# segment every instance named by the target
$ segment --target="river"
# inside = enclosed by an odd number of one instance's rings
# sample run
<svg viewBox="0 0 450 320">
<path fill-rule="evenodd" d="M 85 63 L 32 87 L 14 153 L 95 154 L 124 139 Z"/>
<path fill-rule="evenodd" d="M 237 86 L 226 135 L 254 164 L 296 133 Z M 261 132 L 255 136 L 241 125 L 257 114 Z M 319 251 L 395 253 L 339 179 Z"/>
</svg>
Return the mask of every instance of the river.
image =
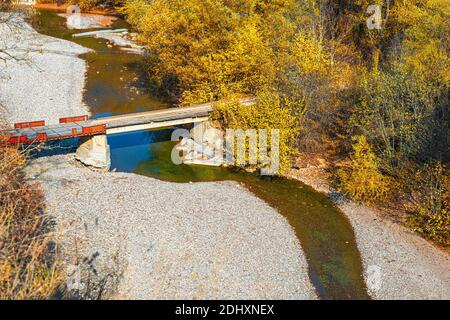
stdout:
<svg viewBox="0 0 450 320">
<path fill-rule="evenodd" d="M 240 183 L 269 204 L 285 217 L 294 229 L 308 262 L 310 279 L 321 299 L 369 299 L 363 277 L 363 269 L 353 230 L 349 222 L 342 212 L 336 208 L 328 197 L 297 181 L 279 177 L 269 180 L 256 175 L 226 168 L 174 165 L 170 159 L 170 154 L 175 142 L 170 141 L 171 130 L 160 130 L 107 136 L 111 150 L 111 167 L 119 171 L 136 173 L 163 180 L 181 183 L 205 181 L 233 180 Z M 147 75 L 147 64 L 143 56 L 125 52 L 115 47 L 108 46 L 106 40 L 91 38 L 72 38 L 72 34 L 79 32 L 66 28 L 65 19 L 58 16 L 55 11 L 33 10 L 31 22 L 37 31 L 47 35 L 72 41 L 96 51 L 82 56 L 88 64 L 84 99 L 94 117 L 168 108 L 171 106 L 154 97 L 151 82 Z M 125 21 L 119 19 L 114 23 L 113 28 L 129 27 Z"/>
</svg>

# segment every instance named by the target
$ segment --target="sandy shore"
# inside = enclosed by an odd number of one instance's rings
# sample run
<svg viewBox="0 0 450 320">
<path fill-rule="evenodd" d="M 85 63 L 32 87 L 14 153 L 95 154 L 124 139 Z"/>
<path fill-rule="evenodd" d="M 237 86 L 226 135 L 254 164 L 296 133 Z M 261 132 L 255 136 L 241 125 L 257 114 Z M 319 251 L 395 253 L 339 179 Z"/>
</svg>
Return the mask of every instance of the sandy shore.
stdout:
<svg viewBox="0 0 450 320">
<path fill-rule="evenodd" d="M 155 299 L 313 299 L 317 296 L 308 278 L 307 263 L 293 230 L 285 219 L 273 209 L 237 184 L 223 183 L 174 184 L 132 174 L 95 172 L 77 163 L 71 155 L 35 159 L 25 170 L 30 179 L 41 182 L 45 192 L 48 213 L 55 219 L 72 292 L 78 291 L 90 298 Z M 25 23 L 18 33 L 10 34 L 6 28 L 0 28 L 0 37 L 7 37 L 17 44 L 15 52 L 27 54 L 29 64 L 10 60 L 1 72 L 4 76 L 0 90 L 6 110 L 5 115 L 9 122 L 37 120 L 45 120 L 49 123 L 57 121 L 59 117 L 87 113 L 82 101 L 82 93 L 86 64 L 76 56 L 88 50 L 73 43 L 38 34 Z M 80 270 L 81 280 L 77 275 Z"/>
<path fill-rule="evenodd" d="M 329 186 L 323 174 L 316 168 L 307 168 L 293 171 L 291 177 L 298 179 L 319 191 L 330 195 L 333 200 L 349 219 L 354 229 L 358 246 L 365 270 L 365 279 L 370 295 L 375 299 L 450 299 L 450 256 L 405 227 L 386 218 L 386 215 L 372 208 L 351 202 L 338 195 Z"/>
</svg>

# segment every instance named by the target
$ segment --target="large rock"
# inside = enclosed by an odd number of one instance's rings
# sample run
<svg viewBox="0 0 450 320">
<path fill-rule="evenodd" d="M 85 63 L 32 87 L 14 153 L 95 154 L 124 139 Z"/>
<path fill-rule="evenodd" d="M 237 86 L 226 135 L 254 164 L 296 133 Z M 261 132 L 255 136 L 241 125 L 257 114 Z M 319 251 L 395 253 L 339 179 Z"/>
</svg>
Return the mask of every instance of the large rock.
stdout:
<svg viewBox="0 0 450 320">
<path fill-rule="evenodd" d="M 97 135 L 90 137 L 86 138 L 82 138 L 82 139 L 75 155 L 76 159 L 87 165 L 99 168 L 109 169 L 111 164 L 110 157 L 110 148 L 107 142 L 107 135 Z"/>
</svg>

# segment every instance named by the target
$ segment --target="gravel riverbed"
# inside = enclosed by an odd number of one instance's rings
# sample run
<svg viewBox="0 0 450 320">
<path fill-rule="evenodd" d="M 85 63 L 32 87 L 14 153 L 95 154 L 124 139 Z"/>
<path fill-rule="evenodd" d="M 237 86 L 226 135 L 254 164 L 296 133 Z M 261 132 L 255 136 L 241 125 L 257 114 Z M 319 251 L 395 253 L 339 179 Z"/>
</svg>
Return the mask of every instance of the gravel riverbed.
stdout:
<svg viewBox="0 0 450 320">
<path fill-rule="evenodd" d="M 14 16 L 8 24 L 0 22 L 0 48 L 6 49 L 13 58 L 8 58 L 0 67 L 0 102 L 5 108 L 0 108 L 1 116 L 10 123 L 39 120 L 45 120 L 47 124 L 52 123 L 57 123 L 59 118 L 68 116 L 89 114 L 88 109 L 83 103 L 83 92 L 86 68 L 86 62 L 77 56 L 91 50 L 71 42 L 43 35 L 38 33 L 20 16 Z"/>
<path fill-rule="evenodd" d="M 128 299 L 312 299 L 317 297 L 308 277 L 307 263 L 293 231 L 287 221 L 272 208 L 235 182 L 176 184 L 137 175 L 124 173 L 97 172 L 76 163 L 70 155 L 37 159 L 26 168 L 27 176 L 43 183 L 48 206 L 48 213 L 55 217 L 63 237 L 63 245 L 68 262 L 81 264 L 84 269 L 93 271 L 95 283 L 105 282 L 106 291 L 115 293 L 110 297 Z"/>
<path fill-rule="evenodd" d="M 308 277 L 307 263 L 293 231 L 285 219 L 273 209 L 237 184 L 231 182 L 182 184 L 170 183 L 132 174 L 99 172 L 80 166 L 70 154 L 36 159 L 25 169 L 30 179 L 41 182 L 44 188 L 49 212 L 55 219 L 67 268 L 72 279 L 77 270 L 81 270 L 82 280 L 71 284 L 91 298 L 154 299 L 182 298 L 191 299 L 211 298 L 226 299 L 315 299 L 316 295 Z M 59 117 L 86 114 L 89 109 L 81 102 L 86 63 L 77 56 L 89 50 L 74 43 L 37 34 L 28 24 L 21 23 L 19 28 L 9 29 L 0 24 L 0 37 L 4 46 L 24 61 L 8 60 L 0 69 L 0 101 L 5 108 L 3 115 L 10 123 L 34 120 L 45 120 L 49 123 L 57 122 Z M 376 299 L 450 299 L 450 257 L 404 227 L 388 220 L 375 210 L 338 198 L 333 199 L 352 223 L 366 272 L 365 277 L 371 296 Z M 323 192 L 333 194 L 326 184 L 316 176 L 308 178 L 307 172 L 300 170 L 295 177 Z"/>
<path fill-rule="evenodd" d="M 365 278 L 369 293 L 373 299 L 441 299 L 446 300 L 450 299 L 450 256 L 404 226 L 387 218 L 385 213 L 363 205 L 359 205 L 345 199 L 330 188 L 322 171 L 315 168 L 305 168 L 298 170 L 294 170 L 290 176 L 310 185 L 318 191 L 328 194 L 342 211 L 349 219 L 355 232 L 356 239 L 365 271 Z"/>
<path fill-rule="evenodd" d="M 70 154 L 35 159 L 24 169 L 30 180 L 42 183 L 47 203 L 47 213 L 53 217 L 72 293 L 88 298 L 159 299 L 316 299 L 316 294 L 308 276 L 307 263 L 294 232 L 286 220 L 272 208 L 236 183 L 211 183 L 175 184 L 133 174 L 94 171 L 77 163 Z M 1 98 L 5 108 L 3 116 L 10 124 L 21 121 L 46 120 L 48 124 L 58 122 L 59 117 L 86 114 L 88 109 L 82 101 L 86 63 L 77 56 L 89 50 L 73 43 L 39 34 L 22 20 L 18 28 L 12 30 L 0 25 L 0 38 L 5 40 L 10 53 L 23 57 L 24 61 L 8 60 L 1 70 Z"/>
</svg>

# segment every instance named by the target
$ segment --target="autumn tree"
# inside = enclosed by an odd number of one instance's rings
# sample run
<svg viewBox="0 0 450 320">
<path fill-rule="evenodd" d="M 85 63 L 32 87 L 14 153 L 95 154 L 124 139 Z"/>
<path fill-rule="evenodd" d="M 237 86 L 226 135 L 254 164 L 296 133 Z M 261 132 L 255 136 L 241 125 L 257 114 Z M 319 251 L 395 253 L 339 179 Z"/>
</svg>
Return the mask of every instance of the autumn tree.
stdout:
<svg viewBox="0 0 450 320">
<path fill-rule="evenodd" d="M 353 152 L 351 159 L 350 165 L 348 169 L 343 169 L 339 172 L 340 182 L 340 190 L 353 199 L 363 202 L 371 203 L 377 200 L 385 199 L 390 187 L 389 179 L 382 174 L 379 170 L 379 160 L 371 148 L 364 136 L 359 136 L 354 139 Z"/>
<path fill-rule="evenodd" d="M 396 179 L 395 185 L 408 199 L 419 191 L 406 188 L 429 163 L 440 162 L 446 169 L 449 159 L 448 145 L 449 27 L 449 6 L 446 0 L 377 1 L 285 0 L 207 0 L 203 1 L 189 0 L 128 0 L 123 10 L 128 19 L 139 32 L 141 42 L 148 47 L 151 76 L 172 100 L 181 104 L 232 99 L 243 96 L 259 96 L 273 104 L 273 112 L 268 112 L 267 103 L 257 105 L 246 111 L 232 103 L 218 110 L 223 123 L 231 127 L 257 128 L 269 123 L 286 129 L 284 144 L 286 152 L 285 168 L 289 167 L 287 159 L 297 154 L 292 148 L 307 153 L 316 153 L 329 159 L 351 159 L 351 168 L 341 175 L 345 192 L 356 199 L 364 201 L 381 201 L 386 193 L 386 180 Z M 374 183 L 364 183 L 365 177 L 370 177 Z M 290 132 L 283 124 L 296 127 Z M 378 19 L 375 26 L 366 22 Z M 277 118 L 286 119 L 280 124 Z"/>
<path fill-rule="evenodd" d="M 214 100 L 224 96 L 229 92 L 251 95 L 265 87 L 272 86 L 278 73 L 283 72 L 289 40 L 295 36 L 295 27 L 292 23 L 291 13 L 295 11 L 296 1 L 235 1 L 213 0 L 201 1 L 189 0 L 185 1 L 177 0 L 173 1 L 159 0 L 148 2 L 138 0 L 129 2 L 124 10 L 129 20 L 141 33 L 141 40 L 148 47 L 152 62 L 151 72 L 161 87 L 165 88 L 172 96 L 186 103 Z"/>
</svg>

